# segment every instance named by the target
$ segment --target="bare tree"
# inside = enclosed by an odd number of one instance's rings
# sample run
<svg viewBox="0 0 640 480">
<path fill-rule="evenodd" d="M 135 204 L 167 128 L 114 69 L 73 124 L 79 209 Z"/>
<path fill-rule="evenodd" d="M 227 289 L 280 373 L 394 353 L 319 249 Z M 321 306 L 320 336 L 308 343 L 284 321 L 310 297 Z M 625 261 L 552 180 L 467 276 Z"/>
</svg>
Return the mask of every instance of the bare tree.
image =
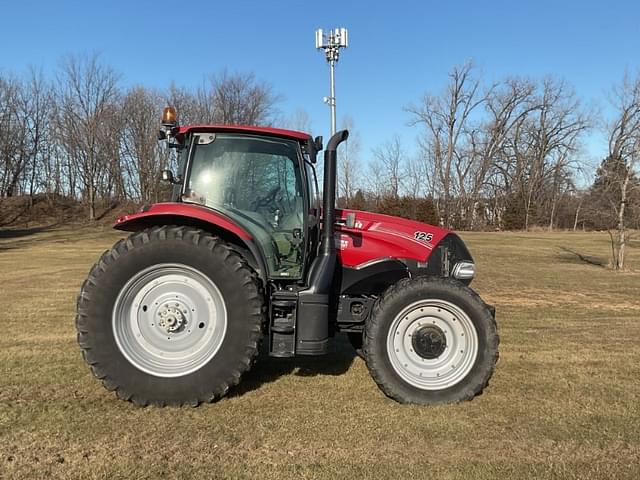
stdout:
<svg viewBox="0 0 640 480">
<path fill-rule="evenodd" d="M 516 128 L 536 106 L 533 97 L 535 85 L 532 81 L 518 78 L 509 78 L 495 86 L 486 94 L 485 111 L 488 118 L 482 121 L 478 127 L 468 129 L 466 137 L 469 144 L 470 154 L 473 158 L 469 179 L 468 198 L 465 217 L 469 219 L 465 226 L 471 229 L 475 228 L 479 212 L 483 212 L 483 216 L 490 219 L 495 224 L 501 224 L 501 215 L 504 208 L 504 194 L 510 185 L 509 172 L 510 158 L 505 154 L 505 146 Z"/>
<path fill-rule="evenodd" d="M 24 117 L 21 113 L 21 102 L 23 95 L 21 82 L 16 77 L 8 76 L 0 79 L 0 155 L 2 162 L 0 169 L 1 192 L 3 196 L 11 197 L 18 193 L 19 183 L 27 163 L 26 146 L 26 123 Z"/>
<path fill-rule="evenodd" d="M 44 180 L 41 176 L 46 151 L 48 147 L 49 123 L 52 107 L 50 87 L 40 72 L 30 69 L 26 78 L 22 79 L 11 77 L 0 78 L 0 153 L 2 160 L 0 164 L 0 192 L 3 196 L 28 195 L 31 202 L 40 182 Z"/>
<path fill-rule="evenodd" d="M 312 130 L 312 125 L 310 117 L 307 111 L 301 108 L 295 109 L 295 111 L 290 118 L 284 121 L 288 128 L 298 131 L 305 132 L 311 134 Z"/>
<path fill-rule="evenodd" d="M 454 207 L 453 202 L 464 188 L 464 180 L 470 169 L 469 157 L 463 154 L 460 143 L 468 127 L 468 121 L 475 109 L 484 103 L 486 97 L 480 94 L 480 83 L 473 75 L 473 64 L 469 62 L 460 67 L 456 67 L 449 73 L 449 83 L 445 91 L 440 96 L 425 95 L 419 105 L 408 106 L 407 110 L 412 116 L 411 124 L 424 126 L 425 131 L 420 143 L 426 161 L 429 165 L 430 177 L 434 183 L 433 188 L 434 193 L 441 201 L 440 210 L 444 225 L 448 228 L 452 224 Z"/>
<path fill-rule="evenodd" d="M 579 138 L 589 126 L 589 116 L 585 114 L 572 89 L 563 82 L 549 77 L 537 85 L 527 80 L 511 80 L 497 87 L 494 95 L 490 95 L 487 104 L 494 119 L 502 117 L 502 121 L 490 121 L 489 126 L 499 125 L 495 133 L 488 136 L 498 139 L 484 145 L 493 145 L 488 150 L 489 155 L 482 154 L 480 165 L 489 160 L 486 184 L 489 188 L 494 216 L 498 225 L 510 228 L 529 228 L 533 217 L 539 224 L 546 221 L 549 228 L 553 228 L 559 200 L 572 186 L 572 176 L 577 166 Z M 506 109 L 494 109 L 494 104 L 505 105 Z M 494 116 L 495 111 L 502 112 Z"/>
<path fill-rule="evenodd" d="M 279 101 L 279 97 L 273 93 L 272 88 L 266 83 L 257 81 L 253 73 L 239 73 L 229 74 L 226 70 L 219 74 L 210 76 L 210 91 L 203 94 L 203 101 L 212 105 L 213 123 L 244 125 L 252 125 L 269 124 L 272 116 L 275 112 L 275 105 Z"/>
<path fill-rule="evenodd" d="M 257 80 L 253 73 L 236 73 L 230 74 L 225 70 L 220 73 L 209 75 L 200 87 L 193 91 L 176 85 L 172 83 L 166 96 L 168 103 L 177 109 L 180 121 L 185 124 L 216 124 L 239 125 L 269 125 L 276 113 L 276 106 L 280 99 L 268 84 Z"/>
<path fill-rule="evenodd" d="M 383 190 L 383 194 L 396 199 L 400 196 L 406 159 L 406 155 L 399 136 L 395 135 L 388 141 L 373 150 L 374 160 L 374 165 L 376 164 L 382 173 L 386 186 Z"/>
<path fill-rule="evenodd" d="M 554 197 L 566 181 L 566 168 L 572 154 L 576 152 L 579 135 L 589 127 L 588 120 L 581 110 L 580 104 L 573 91 L 564 82 L 548 77 L 543 82 L 538 107 L 520 129 L 522 143 L 516 143 L 516 155 L 523 158 L 524 166 L 518 170 L 520 189 L 523 199 L 525 218 L 524 226 L 525 230 L 529 227 L 532 203 L 537 200 L 539 205 L 543 203 L 540 195 L 546 194 L 544 186 L 552 186 Z"/>
<path fill-rule="evenodd" d="M 369 192 L 376 207 L 378 206 L 388 187 L 388 183 L 385 174 L 384 167 L 380 161 L 374 158 L 373 160 L 368 163 L 367 172 L 364 184 L 365 187 Z"/>
<path fill-rule="evenodd" d="M 112 180 L 103 176 L 110 173 L 111 162 L 116 162 L 119 142 L 119 133 L 111 129 L 118 123 L 113 121 L 119 114 L 119 93 L 118 86 L 119 76 L 114 70 L 100 62 L 97 54 L 78 56 L 70 56 L 63 62 L 58 83 L 58 96 L 60 107 L 57 132 L 61 145 L 77 172 L 83 187 L 83 195 L 88 207 L 90 220 L 96 219 L 95 208 L 99 185 Z"/>
<path fill-rule="evenodd" d="M 161 148 L 156 138 L 157 130 L 158 115 L 164 104 L 161 93 L 139 86 L 128 91 L 124 99 L 123 107 L 124 111 L 123 118 L 122 161 L 127 180 L 136 197 L 143 202 L 153 202 L 159 200 L 161 191 L 160 176 L 160 171 L 168 166 L 168 151 Z"/>
<path fill-rule="evenodd" d="M 608 178 L 608 187 L 615 192 L 611 207 L 616 219 L 616 225 L 615 232 L 609 229 L 612 247 L 612 260 L 613 268 L 617 270 L 623 270 L 625 263 L 625 251 L 628 238 L 626 220 L 626 214 L 630 197 L 633 191 L 638 189 L 638 183 L 634 176 L 640 158 L 640 74 L 631 79 L 626 73 L 621 83 L 613 88 L 611 98 L 611 103 L 616 112 L 615 116 L 608 126 L 609 150 L 609 159 L 617 168 L 611 169 L 616 173 L 614 178 Z"/>
<path fill-rule="evenodd" d="M 431 183 L 429 176 L 430 172 L 425 168 L 425 164 L 420 156 L 414 155 L 406 159 L 404 167 L 404 173 L 402 182 L 404 191 L 413 199 L 428 195 L 427 185 Z"/>
<path fill-rule="evenodd" d="M 24 191 L 28 191 L 31 200 L 39 186 L 43 187 L 47 192 L 53 190 L 57 193 L 60 189 L 61 180 L 59 175 L 47 175 L 47 171 L 58 172 L 56 167 L 51 168 L 52 148 L 53 140 L 51 136 L 51 120 L 54 109 L 54 96 L 52 87 L 40 71 L 31 68 L 25 88 L 25 93 L 23 97 L 23 106 L 25 115 L 27 119 L 27 128 L 26 133 L 30 159 L 29 176 L 25 181 Z"/>
</svg>

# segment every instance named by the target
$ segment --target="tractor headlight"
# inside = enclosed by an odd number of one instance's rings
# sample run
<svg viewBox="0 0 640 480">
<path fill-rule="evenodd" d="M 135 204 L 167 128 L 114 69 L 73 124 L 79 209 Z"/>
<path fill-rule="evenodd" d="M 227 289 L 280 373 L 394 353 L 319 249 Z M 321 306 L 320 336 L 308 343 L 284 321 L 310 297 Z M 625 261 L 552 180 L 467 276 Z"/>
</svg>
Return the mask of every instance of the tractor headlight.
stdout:
<svg viewBox="0 0 640 480">
<path fill-rule="evenodd" d="M 465 261 L 460 261 L 454 265 L 451 273 L 453 277 L 459 280 L 469 280 L 474 278 L 475 274 L 475 265 L 473 262 Z"/>
</svg>

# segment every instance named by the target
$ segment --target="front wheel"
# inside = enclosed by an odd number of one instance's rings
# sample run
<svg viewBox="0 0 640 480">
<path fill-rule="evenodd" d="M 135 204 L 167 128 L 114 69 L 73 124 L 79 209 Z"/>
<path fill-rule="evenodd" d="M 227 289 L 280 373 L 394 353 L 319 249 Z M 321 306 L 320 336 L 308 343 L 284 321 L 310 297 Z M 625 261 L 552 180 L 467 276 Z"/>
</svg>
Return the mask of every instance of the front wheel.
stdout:
<svg viewBox="0 0 640 480">
<path fill-rule="evenodd" d="M 494 317 L 488 307 L 473 290 L 454 280 L 438 278 L 420 277 L 413 279 L 405 279 L 392 286 L 379 298 L 365 327 L 364 344 L 364 355 L 371 375 L 386 395 L 402 403 L 427 404 L 449 403 L 472 399 L 485 388 L 493 372 L 498 356 L 499 339 Z"/>
</svg>

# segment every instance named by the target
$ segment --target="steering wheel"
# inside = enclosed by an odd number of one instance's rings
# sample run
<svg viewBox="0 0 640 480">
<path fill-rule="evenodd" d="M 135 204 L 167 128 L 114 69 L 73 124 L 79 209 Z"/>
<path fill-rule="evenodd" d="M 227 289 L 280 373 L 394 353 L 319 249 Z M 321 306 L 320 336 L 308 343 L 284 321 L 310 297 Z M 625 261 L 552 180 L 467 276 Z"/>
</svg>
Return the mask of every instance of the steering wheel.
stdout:
<svg viewBox="0 0 640 480">
<path fill-rule="evenodd" d="M 281 189 L 279 185 L 272 188 L 268 193 L 261 197 L 256 198 L 253 202 L 251 202 L 250 208 L 255 211 L 258 207 L 265 207 L 271 205 L 275 205 L 275 198 L 277 194 Z"/>
</svg>

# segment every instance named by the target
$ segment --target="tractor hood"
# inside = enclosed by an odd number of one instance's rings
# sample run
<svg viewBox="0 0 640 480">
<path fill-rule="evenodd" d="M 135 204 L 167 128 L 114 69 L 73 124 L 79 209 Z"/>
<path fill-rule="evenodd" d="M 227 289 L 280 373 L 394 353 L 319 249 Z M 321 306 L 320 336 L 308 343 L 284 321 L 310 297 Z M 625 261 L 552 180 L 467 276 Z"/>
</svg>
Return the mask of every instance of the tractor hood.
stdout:
<svg viewBox="0 0 640 480">
<path fill-rule="evenodd" d="M 433 252 L 446 237 L 454 241 L 459 251 L 458 256 L 465 257 L 471 262 L 471 257 L 463 243 L 456 235 L 444 229 L 427 224 L 398 217 L 361 211 L 342 209 L 337 209 L 336 245 L 342 265 L 353 268 L 361 268 L 369 263 L 388 258 L 404 260 L 413 260 L 419 263 L 426 263 Z M 346 226 L 346 216 L 351 213 L 355 215 L 355 223 L 352 229 Z"/>
</svg>

